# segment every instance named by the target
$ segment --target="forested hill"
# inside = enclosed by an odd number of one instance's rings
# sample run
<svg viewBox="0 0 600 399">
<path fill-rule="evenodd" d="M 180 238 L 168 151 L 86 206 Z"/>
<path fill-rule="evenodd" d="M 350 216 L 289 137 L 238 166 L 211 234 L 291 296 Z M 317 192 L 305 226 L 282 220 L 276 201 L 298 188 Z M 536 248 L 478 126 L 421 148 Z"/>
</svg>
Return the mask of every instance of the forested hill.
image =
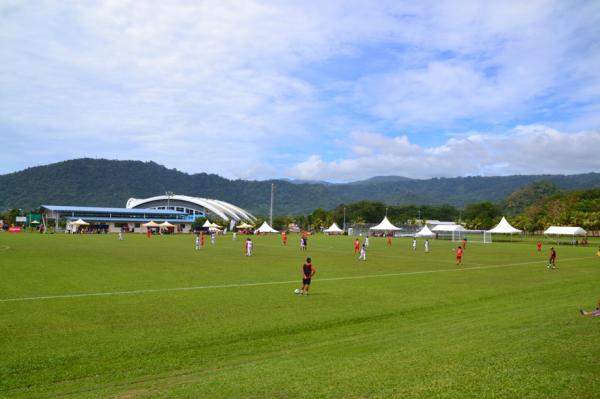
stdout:
<svg viewBox="0 0 600 399">
<path fill-rule="evenodd" d="M 261 181 L 229 180 L 213 174 L 200 173 L 191 175 L 150 162 L 95 159 L 78 159 L 42 166 L 34 167 L 18 172 L 0 176 L 0 210 L 12 208 L 32 209 L 44 204 L 124 207 L 128 197 L 142 198 L 158 195 L 170 190 L 177 194 L 220 199 L 233 203 L 263 216 L 268 213 L 271 182 L 276 184 L 274 213 L 278 215 L 307 213 L 317 208 L 330 209 L 342 203 L 350 203 L 362 200 L 377 200 L 391 205 L 416 204 L 438 205 L 445 204 L 461 207 L 466 204 L 486 200 L 501 202 L 517 189 L 536 181 L 551 182 L 563 190 L 595 188 L 600 187 L 600 172 L 576 175 L 527 175 L 496 177 L 439 178 L 424 180 L 419 180 L 402 177 L 377 178 L 345 184 L 298 183 L 281 180 Z"/>
</svg>

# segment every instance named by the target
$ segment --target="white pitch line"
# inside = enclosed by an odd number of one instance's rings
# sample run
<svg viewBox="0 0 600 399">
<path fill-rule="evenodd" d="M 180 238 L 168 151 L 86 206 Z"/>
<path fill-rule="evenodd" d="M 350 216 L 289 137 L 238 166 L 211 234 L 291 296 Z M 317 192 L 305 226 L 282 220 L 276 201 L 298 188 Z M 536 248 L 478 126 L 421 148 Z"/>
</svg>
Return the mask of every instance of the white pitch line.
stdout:
<svg viewBox="0 0 600 399">
<path fill-rule="evenodd" d="M 294 284 L 298 283 L 297 279 L 296 280 L 280 281 L 213 285 L 167 288 L 148 289 L 94 293 L 68 294 L 0 299 L 0 303 L 55 299 L 74 298 L 109 296 L 142 294 L 209 289 L 236 288 L 275 285 Z M 325 278 L 319 278 L 317 282 L 337 281 L 389 277 L 394 277 L 427 274 L 453 272 L 463 272 L 469 270 L 479 270 L 499 268 L 545 263 L 545 261 L 531 261 L 517 263 L 459 268 L 431 270 L 378 274 Z M 586 257 L 562 259 L 561 263 L 577 260 L 594 258 L 589 256 Z"/>
</svg>

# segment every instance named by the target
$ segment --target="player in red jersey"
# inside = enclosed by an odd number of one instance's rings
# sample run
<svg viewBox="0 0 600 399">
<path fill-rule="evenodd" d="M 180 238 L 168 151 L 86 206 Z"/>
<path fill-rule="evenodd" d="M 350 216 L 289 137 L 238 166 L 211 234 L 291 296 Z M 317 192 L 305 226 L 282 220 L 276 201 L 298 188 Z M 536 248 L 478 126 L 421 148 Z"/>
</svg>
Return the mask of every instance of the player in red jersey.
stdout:
<svg viewBox="0 0 600 399">
<path fill-rule="evenodd" d="M 302 267 L 302 287 L 300 291 L 302 295 L 307 295 L 310 287 L 312 277 L 315 275 L 316 271 L 314 267 L 311 262 L 311 258 L 308 257 Z"/>
<path fill-rule="evenodd" d="M 461 246 L 457 246 L 459 247 L 456 250 L 456 264 L 460 266 L 462 263 L 463 249 Z"/>
<path fill-rule="evenodd" d="M 552 247 L 551 246 L 550 253 L 549 262 L 547 268 L 550 269 L 556 269 L 556 252 L 554 248 Z"/>
<path fill-rule="evenodd" d="M 282 242 L 284 246 L 287 246 L 287 240 L 288 242 L 287 233 L 285 232 L 286 231 L 282 232 Z"/>
<path fill-rule="evenodd" d="M 536 245 L 537 245 L 537 251 L 540 252 L 542 251 L 542 244 L 539 240 Z"/>
<path fill-rule="evenodd" d="M 465 250 L 466 250 L 467 242 L 467 238 L 465 238 L 467 237 L 463 238 L 462 243 L 462 249 Z"/>
<path fill-rule="evenodd" d="M 354 250 L 355 254 L 359 253 L 360 251 L 360 242 L 357 237 L 357 239 L 355 239 L 354 244 Z"/>
</svg>

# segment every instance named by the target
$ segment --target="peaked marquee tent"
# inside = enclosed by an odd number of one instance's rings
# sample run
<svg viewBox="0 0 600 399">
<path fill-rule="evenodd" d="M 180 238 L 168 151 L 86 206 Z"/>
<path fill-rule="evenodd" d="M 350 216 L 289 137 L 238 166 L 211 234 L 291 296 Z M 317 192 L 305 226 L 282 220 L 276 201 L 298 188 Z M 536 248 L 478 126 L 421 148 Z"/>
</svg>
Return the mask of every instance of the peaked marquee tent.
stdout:
<svg viewBox="0 0 600 399">
<path fill-rule="evenodd" d="M 435 235 L 435 233 L 431 231 L 428 227 L 429 226 L 424 226 L 420 231 L 415 234 L 416 237 L 434 237 Z"/>
<path fill-rule="evenodd" d="M 335 223 L 333 223 L 330 227 L 322 231 L 325 233 L 330 234 L 339 234 L 343 233 L 343 230 L 339 228 L 337 224 Z"/>
<path fill-rule="evenodd" d="M 506 219 L 505 217 L 502 217 L 501 221 L 493 228 L 487 231 L 490 233 L 509 234 L 522 233 L 522 230 L 517 229 L 510 225 L 510 224 Z"/>
<path fill-rule="evenodd" d="M 278 233 L 278 231 L 273 229 L 266 221 L 256 230 L 256 232 L 261 233 Z"/>
<path fill-rule="evenodd" d="M 381 223 L 377 225 L 370 228 L 370 230 L 387 231 L 398 231 L 402 229 L 394 225 L 388 220 L 387 216 L 385 216 Z"/>
</svg>

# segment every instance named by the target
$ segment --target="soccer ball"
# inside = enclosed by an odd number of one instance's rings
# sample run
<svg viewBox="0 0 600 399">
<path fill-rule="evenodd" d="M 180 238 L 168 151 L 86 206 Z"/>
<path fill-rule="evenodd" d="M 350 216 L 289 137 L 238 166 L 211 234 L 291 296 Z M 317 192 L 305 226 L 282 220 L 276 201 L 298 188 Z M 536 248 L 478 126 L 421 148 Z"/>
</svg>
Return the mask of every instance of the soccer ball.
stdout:
<svg viewBox="0 0 600 399">
<path fill-rule="evenodd" d="M 296 294 L 300 294 L 301 292 L 302 291 L 298 288 L 294 290 L 295 295 Z"/>
</svg>

